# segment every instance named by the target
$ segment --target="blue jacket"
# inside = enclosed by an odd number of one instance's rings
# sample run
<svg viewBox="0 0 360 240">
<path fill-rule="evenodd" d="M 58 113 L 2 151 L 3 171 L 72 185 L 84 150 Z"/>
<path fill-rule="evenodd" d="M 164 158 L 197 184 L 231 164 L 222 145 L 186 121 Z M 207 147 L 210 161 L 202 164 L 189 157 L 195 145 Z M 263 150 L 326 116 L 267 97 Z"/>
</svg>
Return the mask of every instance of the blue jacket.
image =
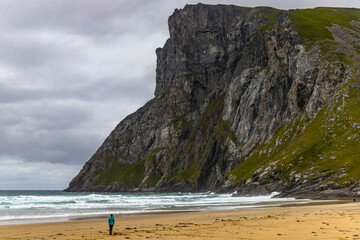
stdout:
<svg viewBox="0 0 360 240">
<path fill-rule="evenodd" d="M 109 225 L 114 225 L 115 220 L 113 216 L 110 216 L 108 221 Z"/>
</svg>

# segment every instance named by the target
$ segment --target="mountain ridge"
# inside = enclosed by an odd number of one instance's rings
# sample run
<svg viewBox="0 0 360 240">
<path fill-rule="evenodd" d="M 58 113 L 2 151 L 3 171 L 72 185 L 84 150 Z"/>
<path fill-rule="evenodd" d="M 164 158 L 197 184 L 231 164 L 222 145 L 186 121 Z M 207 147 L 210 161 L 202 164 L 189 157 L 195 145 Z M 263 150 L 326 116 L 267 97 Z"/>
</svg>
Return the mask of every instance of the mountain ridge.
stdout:
<svg viewBox="0 0 360 240">
<path fill-rule="evenodd" d="M 234 5 L 186 5 L 182 10 L 177 10 L 168 18 L 170 37 L 163 47 L 156 50 L 157 60 L 155 97 L 138 110 L 121 121 L 76 177 L 71 182 L 67 191 L 232 191 L 237 190 L 241 194 L 262 194 L 278 190 L 285 196 L 304 196 L 328 198 L 343 196 L 357 196 L 360 181 L 353 170 L 360 158 L 359 148 L 359 76 L 360 44 L 359 21 L 360 11 L 356 9 L 322 8 L 287 11 L 264 7 L 244 8 Z M 333 137 L 345 146 L 331 155 L 327 145 L 335 147 Z M 320 139 L 308 132 L 310 128 L 318 130 L 314 125 L 318 126 Z M 338 162 L 325 172 L 325 166 L 333 161 Z M 321 130 L 322 124 L 330 129 Z M 315 174 L 322 171 L 324 176 Z"/>
</svg>

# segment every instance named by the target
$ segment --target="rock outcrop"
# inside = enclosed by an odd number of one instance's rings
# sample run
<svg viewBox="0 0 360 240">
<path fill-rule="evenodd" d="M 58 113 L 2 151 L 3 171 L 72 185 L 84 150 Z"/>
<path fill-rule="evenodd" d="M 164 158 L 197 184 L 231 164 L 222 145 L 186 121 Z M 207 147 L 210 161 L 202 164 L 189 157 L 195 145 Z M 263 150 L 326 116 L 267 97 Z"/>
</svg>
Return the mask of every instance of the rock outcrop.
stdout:
<svg viewBox="0 0 360 240">
<path fill-rule="evenodd" d="M 344 196 L 353 196 L 357 194 L 360 176 L 356 176 L 356 160 L 360 160 L 359 78 L 358 69 L 360 43 L 359 11 L 352 9 L 320 9 L 288 11 L 267 8 L 245 8 L 221 5 L 213 6 L 200 4 L 186 6 L 180 10 L 176 10 L 169 18 L 170 37 L 162 48 L 156 49 L 157 61 L 155 97 L 134 113 L 125 118 L 113 131 L 76 177 L 71 182 L 67 191 L 159 191 L 163 192 L 184 191 L 237 191 L 242 194 L 262 194 L 277 190 L 292 196 L 303 196 L 315 191 L 320 196 L 337 196 L 340 188 Z M 333 21 L 321 16 L 323 11 L 334 15 Z M 314 18 L 314 33 L 305 18 Z M 347 21 L 337 21 L 337 17 Z"/>
</svg>

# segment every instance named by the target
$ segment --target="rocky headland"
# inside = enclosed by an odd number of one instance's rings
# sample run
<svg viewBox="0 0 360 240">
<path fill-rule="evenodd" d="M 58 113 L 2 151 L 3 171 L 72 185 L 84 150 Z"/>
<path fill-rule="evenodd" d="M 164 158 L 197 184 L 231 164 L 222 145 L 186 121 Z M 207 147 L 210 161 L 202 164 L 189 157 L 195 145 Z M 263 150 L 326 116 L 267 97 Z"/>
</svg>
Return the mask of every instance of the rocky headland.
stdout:
<svg viewBox="0 0 360 240">
<path fill-rule="evenodd" d="M 266 7 L 248 8 L 233 5 L 188 5 L 172 14 L 168 20 L 170 36 L 163 47 L 156 50 L 157 59 L 155 96 L 141 108 L 121 121 L 70 184 L 66 191 L 144 191 L 167 192 L 189 191 L 193 192 L 208 191 L 226 192 L 235 191 L 242 195 L 258 195 L 278 191 L 284 196 L 319 198 L 350 198 L 360 196 L 360 27 L 360 9 L 323 8 L 291 10 L 280 10 Z"/>
</svg>

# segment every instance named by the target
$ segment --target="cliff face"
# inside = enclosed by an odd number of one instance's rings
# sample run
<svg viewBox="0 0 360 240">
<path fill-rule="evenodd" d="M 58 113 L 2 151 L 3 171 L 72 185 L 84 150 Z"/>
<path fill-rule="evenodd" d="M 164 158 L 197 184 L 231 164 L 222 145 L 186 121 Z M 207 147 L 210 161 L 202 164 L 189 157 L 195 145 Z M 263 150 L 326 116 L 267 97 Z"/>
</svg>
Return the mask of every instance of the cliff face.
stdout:
<svg viewBox="0 0 360 240">
<path fill-rule="evenodd" d="M 355 174 L 360 171 L 357 163 L 360 159 L 360 121 L 358 64 L 359 60 L 360 36 L 359 10 L 322 8 L 307 10 L 285 11 L 269 8 L 244 8 L 222 5 L 212 6 L 197 4 L 174 12 L 169 18 L 170 37 L 162 48 L 156 50 L 157 60 L 155 97 L 137 111 L 126 118 L 118 125 L 70 184 L 68 191 L 204 191 L 208 190 L 223 191 L 237 190 L 244 194 L 261 194 L 275 190 L 296 196 L 314 191 L 325 196 L 356 193 L 360 177 Z"/>
</svg>

